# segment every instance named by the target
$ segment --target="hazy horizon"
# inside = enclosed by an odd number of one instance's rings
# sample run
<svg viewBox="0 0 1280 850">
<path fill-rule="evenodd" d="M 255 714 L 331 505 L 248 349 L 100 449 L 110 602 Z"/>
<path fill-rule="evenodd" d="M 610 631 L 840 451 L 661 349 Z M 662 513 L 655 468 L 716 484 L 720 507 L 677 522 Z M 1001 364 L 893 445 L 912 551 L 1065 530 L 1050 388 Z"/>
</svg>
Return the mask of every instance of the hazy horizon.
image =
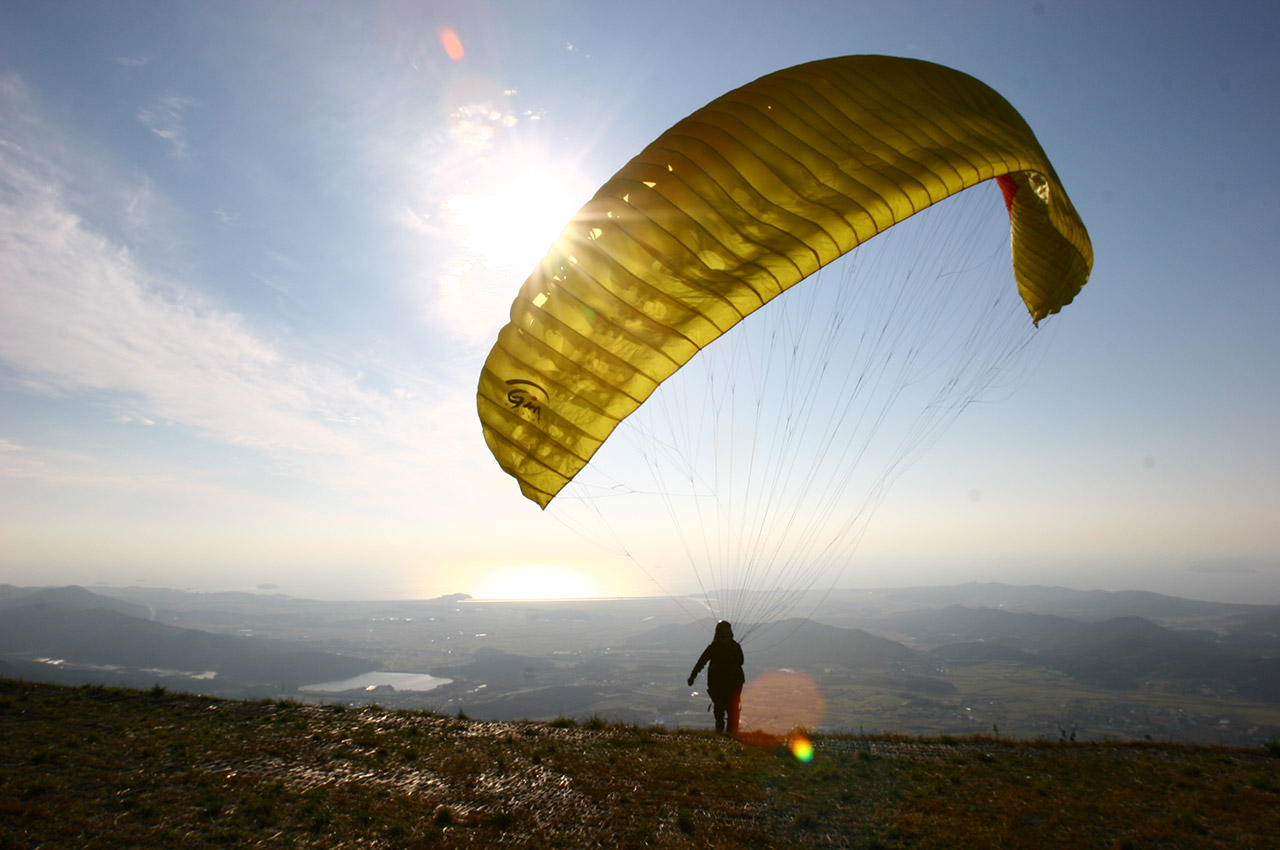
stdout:
<svg viewBox="0 0 1280 850">
<path fill-rule="evenodd" d="M 864 581 L 844 580 L 832 589 L 840 591 L 866 591 L 996 584 L 1018 587 L 1055 587 L 1078 591 L 1143 591 L 1203 601 L 1280 606 L 1280 569 L 1274 564 L 1235 561 L 1217 564 L 1210 563 L 1192 564 L 1178 569 L 1150 565 L 1121 571 L 1104 564 L 1053 569 L 1043 564 L 1033 581 L 1024 567 L 991 565 L 966 571 L 963 578 L 956 580 L 957 571 L 940 568 L 903 572 L 889 569 L 861 577 Z M 462 592 L 477 601 L 540 601 L 669 597 L 663 592 L 610 595 L 593 594 L 508 596 L 477 593 L 464 582 L 428 593 L 410 593 L 391 587 L 378 588 L 350 577 L 323 583 L 260 581 L 176 581 L 171 577 L 104 578 L 90 569 L 77 582 L 69 572 L 67 580 L 54 580 L 33 571 L 3 576 L 3 582 L 20 587 L 56 587 L 76 585 L 89 589 L 134 587 L 178 590 L 197 593 L 235 592 L 269 594 L 322 601 L 401 601 L 426 600 Z M 672 592 L 682 598 L 698 596 L 697 587 L 682 593 Z M 815 588 L 811 593 L 820 594 L 823 589 Z"/>
</svg>

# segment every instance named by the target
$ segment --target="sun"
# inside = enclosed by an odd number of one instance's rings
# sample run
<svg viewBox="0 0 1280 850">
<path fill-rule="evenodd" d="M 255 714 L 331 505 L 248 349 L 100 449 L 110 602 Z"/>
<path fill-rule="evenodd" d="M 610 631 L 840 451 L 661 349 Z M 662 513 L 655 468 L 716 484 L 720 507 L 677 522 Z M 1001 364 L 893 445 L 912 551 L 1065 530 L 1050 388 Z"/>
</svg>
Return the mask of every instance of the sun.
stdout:
<svg viewBox="0 0 1280 850">
<path fill-rule="evenodd" d="M 495 567 L 482 574 L 480 583 L 475 594 L 476 598 L 494 600 L 537 600 L 594 598 L 599 596 L 598 588 L 590 576 L 576 569 L 559 564 L 529 563 Z"/>
<path fill-rule="evenodd" d="M 544 258 L 576 211 L 590 198 L 595 184 L 579 170 L 585 154 L 572 146 L 550 147 L 540 111 L 520 105 L 516 91 L 501 89 L 489 81 L 469 77 L 450 94 L 447 133 L 439 135 L 440 147 L 427 169 L 429 176 L 418 202 L 409 203 L 399 220 L 425 234 L 426 265 L 437 286 L 425 291 L 431 321 L 445 324 L 451 333 L 478 339 L 491 337 L 520 284 Z"/>
<path fill-rule="evenodd" d="M 514 268 L 528 274 L 546 253 L 585 198 L 574 186 L 576 182 L 533 157 L 516 156 L 489 169 L 485 183 L 451 195 L 441 206 L 458 235 L 460 247 L 475 265 L 486 268 Z"/>
<path fill-rule="evenodd" d="M 519 285 L 543 259 L 570 219 L 591 193 L 572 168 L 535 153 L 492 153 L 492 162 L 441 203 L 440 214 L 446 238 L 453 248 L 439 263 L 437 298 L 432 309 L 444 317 L 453 331 L 481 340 L 494 334 L 493 320 L 503 316 Z"/>
</svg>

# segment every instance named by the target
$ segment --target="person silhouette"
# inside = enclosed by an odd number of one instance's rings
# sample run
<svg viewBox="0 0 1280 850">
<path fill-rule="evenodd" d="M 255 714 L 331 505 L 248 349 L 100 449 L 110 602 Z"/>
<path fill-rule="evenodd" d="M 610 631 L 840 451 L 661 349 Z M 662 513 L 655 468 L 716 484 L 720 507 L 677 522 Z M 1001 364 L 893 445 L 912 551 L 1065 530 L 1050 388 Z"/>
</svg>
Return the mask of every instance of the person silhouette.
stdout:
<svg viewBox="0 0 1280 850">
<path fill-rule="evenodd" d="M 731 624 L 726 621 L 719 621 L 716 626 L 713 640 L 702 653 L 687 680 L 688 685 L 692 687 L 700 671 L 707 665 L 707 692 L 712 701 L 716 731 L 734 735 L 738 732 L 741 694 L 745 680 L 743 669 L 744 657 L 740 644 L 734 639 Z"/>
</svg>

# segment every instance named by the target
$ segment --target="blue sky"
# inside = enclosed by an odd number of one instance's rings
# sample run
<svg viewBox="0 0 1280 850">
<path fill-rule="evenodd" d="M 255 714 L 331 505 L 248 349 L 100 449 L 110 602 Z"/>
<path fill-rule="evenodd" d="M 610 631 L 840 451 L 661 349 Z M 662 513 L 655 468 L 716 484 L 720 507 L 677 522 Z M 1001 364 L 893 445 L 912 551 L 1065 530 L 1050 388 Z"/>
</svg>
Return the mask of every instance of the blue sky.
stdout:
<svg viewBox="0 0 1280 850">
<path fill-rule="evenodd" d="M 896 485 L 842 582 L 848 586 L 998 580 L 1280 602 L 1280 447 L 1280 335 L 1275 334 L 1280 117 L 1280 12 L 1272 3 L 888 2 L 551 2 L 63 3 L 10 1 L 0 6 L 0 580 L 16 584 L 147 583 L 209 590 L 275 584 L 285 593 L 330 597 L 654 593 L 642 574 L 604 561 L 591 546 L 527 502 L 486 452 L 474 411 L 475 377 L 518 286 L 573 211 L 616 169 L 667 126 L 723 92 L 776 69 L 827 56 L 877 52 L 932 60 L 974 75 L 1005 95 L 1033 126 L 1090 230 L 1096 257 L 1092 282 L 1054 321 L 1031 383 L 1001 403 L 976 406 Z M 455 32 L 464 54 L 453 59 L 440 35 Z"/>
</svg>

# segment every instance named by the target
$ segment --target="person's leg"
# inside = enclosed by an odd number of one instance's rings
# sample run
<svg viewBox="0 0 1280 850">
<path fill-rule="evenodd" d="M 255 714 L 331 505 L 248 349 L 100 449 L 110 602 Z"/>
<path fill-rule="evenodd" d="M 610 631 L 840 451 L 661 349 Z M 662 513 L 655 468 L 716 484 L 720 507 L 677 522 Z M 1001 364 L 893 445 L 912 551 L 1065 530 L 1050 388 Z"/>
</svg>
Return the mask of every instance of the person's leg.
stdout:
<svg viewBox="0 0 1280 850">
<path fill-rule="evenodd" d="M 728 716 L 728 733 L 732 735 L 738 733 L 740 713 L 741 693 L 739 690 L 731 696 L 727 710 Z"/>
<path fill-rule="evenodd" d="M 713 703 L 713 709 L 715 721 L 715 728 L 717 732 L 723 732 L 725 728 L 726 704 L 715 700 Z"/>
</svg>

